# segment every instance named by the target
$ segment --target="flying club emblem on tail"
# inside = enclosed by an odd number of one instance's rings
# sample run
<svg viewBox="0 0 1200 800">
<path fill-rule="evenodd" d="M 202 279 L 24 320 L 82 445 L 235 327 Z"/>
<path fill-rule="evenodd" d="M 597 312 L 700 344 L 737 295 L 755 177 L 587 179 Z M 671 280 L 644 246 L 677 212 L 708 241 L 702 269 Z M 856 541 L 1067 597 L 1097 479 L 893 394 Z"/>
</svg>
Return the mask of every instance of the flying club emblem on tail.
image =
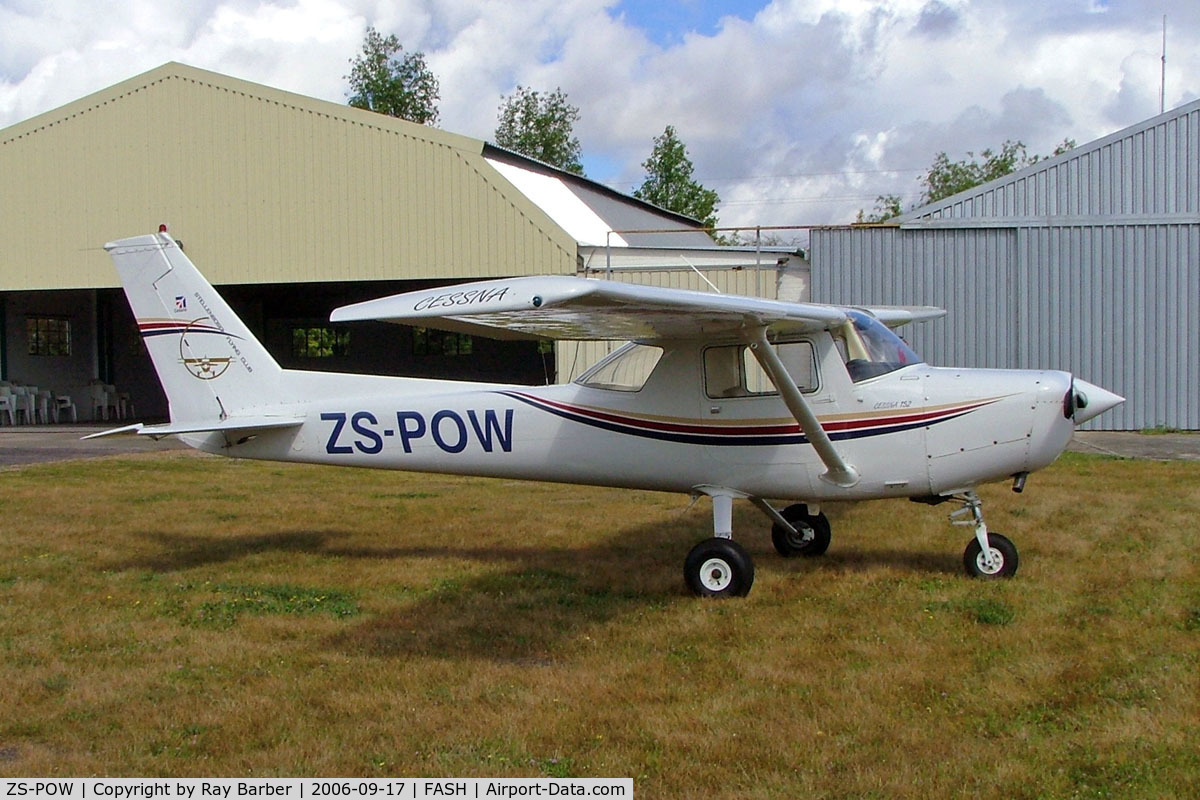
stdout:
<svg viewBox="0 0 1200 800">
<path fill-rule="evenodd" d="M 208 335 L 213 334 L 220 336 L 236 354 L 237 348 L 232 340 L 239 338 L 213 325 L 209 317 L 201 317 L 186 323 L 165 319 L 139 319 L 138 326 L 143 338 L 165 335 L 178 335 L 180 361 L 192 376 L 201 380 L 215 380 L 223 375 L 234 360 L 234 356 L 212 355 L 210 349 L 217 340 L 210 340 Z"/>
</svg>

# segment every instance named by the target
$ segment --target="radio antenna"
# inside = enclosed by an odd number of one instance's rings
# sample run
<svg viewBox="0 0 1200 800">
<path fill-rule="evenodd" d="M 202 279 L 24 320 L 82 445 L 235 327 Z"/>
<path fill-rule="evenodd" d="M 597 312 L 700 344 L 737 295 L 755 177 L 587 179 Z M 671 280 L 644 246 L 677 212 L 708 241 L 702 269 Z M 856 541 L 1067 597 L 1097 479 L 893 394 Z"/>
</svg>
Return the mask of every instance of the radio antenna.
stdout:
<svg viewBox="0 0 1200 800">
<path fill-rule="evenodd" d="M 1166 69 L 1167 56 L 1166 53 L 1167 31 L 1167 18 L 1165 14 L 1163 16 L 1162 41 L 1161 72 L 1160 91 L 1160 114 L 1165 112 L 1165 91 Z"/>
</svg>

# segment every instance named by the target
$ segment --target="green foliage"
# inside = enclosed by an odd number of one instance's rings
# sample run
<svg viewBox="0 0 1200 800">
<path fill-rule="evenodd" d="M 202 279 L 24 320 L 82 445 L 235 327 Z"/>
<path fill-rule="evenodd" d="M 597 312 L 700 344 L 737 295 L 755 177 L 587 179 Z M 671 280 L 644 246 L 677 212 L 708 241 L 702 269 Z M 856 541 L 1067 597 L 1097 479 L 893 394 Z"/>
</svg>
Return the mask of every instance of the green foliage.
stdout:
<svg viewBox="0 0 1200 800">
<path fill-rule="evenodd" d="M 299 615 L 326 613 L 336 617 L 347 617 L 360 613 L 357 604 L 350 593 L 334 589 L 314 589 L 287 584 L 273 585 L 221 585 L 213 588 L 219 599 L 203 603 L 188 621 L 200 626 L 225 629 L 231 626 L 240 614 L 265 615 Z"/>
<path fill-rule="evenodd" d="M 1160 424 L 1152 427 L 1142 429 L 1137 432 L 1142 435 L 1155 436 L 1178 434 L 1183 432 L 1181 429 Z"/>
<path fill-rule="evenodd" d="M 944 151 L 937 154 L 923 180 L 925 188 L 921 198 L 921 204 L 928 204 L 1013 172 L 1035 162 L 1027 154 L 1026 147 L 1022 142 L 1006 140 L 997 153 L 988 148 L 982 151 L 977 157 L 973 152 L 967 152 L 967 158 L 952 163 Z"/>
<path fill-rule="evenodd" d="M 350 331 L 340 330 L 318 325 L 318 326 L 292 327 L 292 355 L 301 358 L 326 358 L 346 355 L 349 350 Z"/>
<path fill-rule="evenodd" d="M 938 153 L 921 181 L 923 190 L 917 206 L 930 204 L 1039 162 L 1043 157 L 1038 155 L 1028 156 L 1026 145 L 1019 141 L 1005 140 L 998 153 L 988 148 L 977 154 L 969 151 L 965 159 L 952 162 L 944 151 Z M 857 223 L 880 223 L 903 214 L 899 195 L 879 195 L 876 199 L 874 210 L 869 214 L 860 209 L 856 218 Z M 1064 140 L 1052 151 L 1052 156 L 1060 155 L 1075 147 L 1077 142 L 1069 138 Z"/>
<path fill-rule="evenodd" d="M 861 224 L 865 223 L 869 224 L 880 223 L 903 214 L 900 195 L 892 195 L 881 195 L 877 196 L 874 210 L 870 215 L 866 215 L 864 211 L 860 209 L 855 222 Z"/>
<path fill-rule="evenodd" d="M 937 154 L 923 180 L 924 188 L 920 204 L 929 204 L 1027 167 L 1043 159 L 1040 155 L 1029 156 L 1025 144 L 1019 141 L 1006 140 L 997 153 L 988 148 L 980 152 L 977 158 L 973 152 L 966 153 L 968 158 L 952 163 L 944 151 Z M 1053 155 L 1059 155 L 1076 146 L 1074 140 L 1066 139 L 1055 148 Z"/>
<path fill-rule="evenodd" d="M 580 117 L 578 108 L 569 102 L 565 93 L 559 87 L 549 93 L 541 93 L 519 85 L 513 94 L 503 98 L 499 110 L 498 124 L 494 134 L 496 144 L 572 173 L 582 175 L 581 146 L 572 129 Z"/>
<path fill-rule="evenodd" d="M 975 598 L 965 604 L 966 610 L 972 614 L 976 623 L 986 625 L 1007 625 L 1015 619 L 1016 614 L 1012 606 L 1002 600 L 990 598 Z"/>
<path fill-rule="evenodd" d="M 349 105 L 422 124 L 434 125 L 439 117 L 436 105 L 439 96 L 439 85 L 436 78 L 426 65 L 423 54 L 419 52 L 403 54 L 403 48 L 395 35 L 383 36 L 371 26 L 366 33 L 361 54 L 350 60 L 351 70 L 347 77 L 351 91 Z"/>
<path fill-rule="evenodd" d="M 1184 620 L 1184 628 L 1189 631 L 1200 632 L 1200 606 L 1188 609 L 1185 613 Z"/>
<path fill-rule="evenodd" d="M 693 177 L 694 166 L 688 155 L 686 147 L 679 138 L 674 127 L 668 124 L 661 136 L 655 138 L 652 153 L 642 165 L 646 172 L 646 179 L 633 193 L 635 197 L 675 212 L 701 221 L 705 227 L 714 228 L 717 223 L 715 208 L 719 201 L 718 193 L 701 185 Z"/>
</svg>

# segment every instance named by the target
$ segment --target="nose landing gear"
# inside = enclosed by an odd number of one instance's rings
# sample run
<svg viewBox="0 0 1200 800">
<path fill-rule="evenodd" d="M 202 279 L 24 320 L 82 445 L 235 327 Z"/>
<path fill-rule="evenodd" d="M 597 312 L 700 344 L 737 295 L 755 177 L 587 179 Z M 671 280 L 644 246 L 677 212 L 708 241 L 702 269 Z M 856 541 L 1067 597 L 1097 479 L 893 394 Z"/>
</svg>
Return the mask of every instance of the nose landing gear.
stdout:
<svg viewBox="0 0 1200 800">
<path fill-rule="evenodd" d="M 975 536 L 969 542 L 964 553 L 964 568 L 969 576 L 982 579 L 1010 578 L 1016 574 L 1018 566 L 1018 553 L 1014 544 L 1006 537 L 1000 534 L 988 531 L 982 512 L 982 501 L 973 490 L 953 497 L 963 506 L 950 514 L 951 524 L 975 527 Z"/>
</svg>

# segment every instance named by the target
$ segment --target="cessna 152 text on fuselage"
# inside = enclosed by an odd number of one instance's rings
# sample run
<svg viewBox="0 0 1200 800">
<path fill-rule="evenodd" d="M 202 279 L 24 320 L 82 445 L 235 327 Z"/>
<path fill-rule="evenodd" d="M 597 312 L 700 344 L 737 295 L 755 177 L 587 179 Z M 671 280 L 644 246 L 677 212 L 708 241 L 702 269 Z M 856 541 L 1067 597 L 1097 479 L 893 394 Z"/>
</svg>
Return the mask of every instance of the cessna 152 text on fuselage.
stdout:
<svg viewBox="0 0 1200 800">
<path fill-rule="evenodd" d="M 748 593 L 754 577 L 752 559 L 731 537 L 733 501 L 748 499 L 771 519 L 773 545 L 782 556 L 823 554 L 830 542 L 830 526 L 819 506 L 826 501 L 902 497 L 962 504 L 952 517 L 974 529 L 963 560 L 969 575 L 1010 577 L 1017 569 L 1017 550 L 1007 538 L 986 530 L 976 485 L 1011 478 L 1019 491 L 1028 473 L 1051 464 L 1067 445 L 1077 424 L 1121 402 L 1122 398 L 1063 372 L 940 368 L 925 364 L 890 328 L 942 316 L 940 309 L 833 307 L 647 287 L 564 276 L 516 278 L 407 293 L 336 309 L 331 321 L 382 320 L 500 338 L 630 341 L 571 384 L 537 387 L 297 371 L 282 369 L 164 231 L 107 244 L 170 404 L 170 423 L 117 429 L 156 437 L 176 435 L 195 448 L 233 457 L 501 477 L 679 492 L 712 499 L 714 536 L 696 545 L 685 560 L 685 583 L 698 595 L 728 596 Z"/>
</svg>

